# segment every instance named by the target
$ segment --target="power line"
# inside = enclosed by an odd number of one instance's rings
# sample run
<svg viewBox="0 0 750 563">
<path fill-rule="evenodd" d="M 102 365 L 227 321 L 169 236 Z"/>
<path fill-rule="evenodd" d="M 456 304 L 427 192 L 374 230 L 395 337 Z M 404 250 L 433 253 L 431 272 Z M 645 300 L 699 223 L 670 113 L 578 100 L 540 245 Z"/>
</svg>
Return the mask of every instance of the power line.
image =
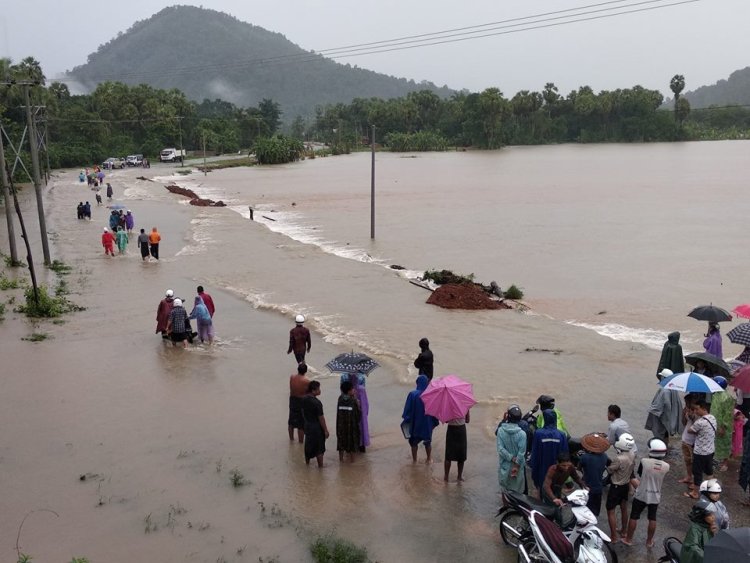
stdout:
<svg viewBox="0 0 750 563">
<path fill-rule="evenodd" d="M 213 70 L 245 68 L 254 66 L 312 62 L 326 59 L 338 59 L 404 50 L 451 43 L 572 24 L 671 7 L 698 2 L 702 0 L 680 0 L 665 4 L 669 0 L 645 0 L 618 6 L 601 7 L 613 4 L 620 4 L 631 0 L 611 0 L 611 1 L 517 18 L 424 34 L 309 52 L 255 59 L 249 59 L 224 63 L 215 63 L 190 67 L 175 68 L 165 71 L 152 71 L 123 73 L 99 76 L 99 81 L 145 77 L 152 76 L 167 77 Z M 58 77 L 50 80 L 61 82 L 75 82 L 76 78 Z M 537 20 L 524 23 L 516 23 L 523 20 Z M 598 14 L 591 17 L 578 17 L 591 14 Z M 629 10 L 637 6 L 646 6 Z"/>
</svg>

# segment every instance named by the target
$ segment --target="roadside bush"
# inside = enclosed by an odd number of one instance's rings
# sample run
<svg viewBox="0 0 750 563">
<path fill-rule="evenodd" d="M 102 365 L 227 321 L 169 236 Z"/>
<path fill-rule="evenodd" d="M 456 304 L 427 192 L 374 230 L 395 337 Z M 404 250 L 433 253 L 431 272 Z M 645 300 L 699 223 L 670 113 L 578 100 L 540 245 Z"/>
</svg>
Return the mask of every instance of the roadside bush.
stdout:
<svg viewBox="0 0 750 563">
<path fill-rule="evenodd" d="M 509 299 L 518 300 L 523 299 L 524 295 L 523 291 L 514 284 L 512 284 L 503 294 L 505 298 Z"/>
<path fill-rule="evenodd" d="M 442 151 L 446 150 L 448 143 L 447 139 L 440 134 L 428 131 L 422 131 L 415 133 L 390 133 L 386 136 L 385 143 L 392 152 L 414 152 L 437 151 Z"/>
<path fill-rule="evenodd" d="M 301 141 L 281 135 L 277 135 L 269 138 L 261 138 L 256 141 L 254 150 L 258 163 L 263 164 L 278 164 L 291 162 L 299 160 L 304 152 L 304 145 Z"/>
<path fill-rule="evenodd" d="M 435 270 L 429 270 L 424 272 L 423 277 L 424 280 L 430 280 L 439 285 L 450 284 L 458 284 L 473 283 L 474 277 L 473 273 L 467 276 L 459 274 L 456 274 L 450 270 L 444 270 L 439 271 Z"/>
<path fill-rule="evenodd" d="M 54 318 L 70 312 L 84 310 L 84 308 L 77 306 L 62 295 L 52 297 L 45 286 L 38 286 L 38 303 L 35 301 L 33 287 L 29 286 L 24 290 L 25 304 L 18 307 L 17 311 L 22 313 L 29 317 L 36 318 Z"/>
</svg>

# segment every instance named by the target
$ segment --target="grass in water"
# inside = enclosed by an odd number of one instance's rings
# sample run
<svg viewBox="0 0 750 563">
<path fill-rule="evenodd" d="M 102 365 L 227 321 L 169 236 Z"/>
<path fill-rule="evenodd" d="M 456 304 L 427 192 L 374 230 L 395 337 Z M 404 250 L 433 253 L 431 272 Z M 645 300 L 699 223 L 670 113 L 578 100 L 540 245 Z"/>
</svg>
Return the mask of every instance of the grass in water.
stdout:
<svg viewBox="0 0 750 563">
<path fill-rule="evenodd" d="M 59 275 L 67 275 L 72 271 L 72 267 L 67 265 L 63 262 L 58 260 L 54 260 L 48 267 Z"/>
<path fill-rule="evenodd" d="M 233 469 L 230 474 L 230 481 L 233 487 L 238 488 L 250 483 L 245 479 L 243 474 L 237 469 Z"/>
<path fill-rule="evenodd" d="M 317 539 L 311 544 L 310 548 L 313 559 L 316 563 L 368 563 L 370 560 L 367 555 L 367 550 L 349 541 L 332 536 L 324 536 Z"/>
<path fill-rule="evenodd" d="M 53 318 L 61 316 L 66 313 L 85 310 L 85 308 L 78 306 L 60 294 L 55 297 L 50 296 L 45 286 L 39 286 L 38 291 L 38 304 L 34 298 L 34 292 L 32 287 L 27 287 L 24 292 L 25 300 L 25 304 L 18 306 L 17 311 L 22 313 L 29 317 L 36 318 Z"/>
<path fill-rule="evenodd" d="M 8 290 L 17 289 L 22 286 L 22 282 L 17 279 L 11 279 L 7 277 L 3 274 L 0 274 L 0 290 Z"/>
<path fill-rule="evenodd" d="M 22 337 L 22 340 L 33 342 L 41 342 L 51 337 L 46 333 L 37 333 L 35 332 L 28 336 L 24 337 Z"/>
</svg>

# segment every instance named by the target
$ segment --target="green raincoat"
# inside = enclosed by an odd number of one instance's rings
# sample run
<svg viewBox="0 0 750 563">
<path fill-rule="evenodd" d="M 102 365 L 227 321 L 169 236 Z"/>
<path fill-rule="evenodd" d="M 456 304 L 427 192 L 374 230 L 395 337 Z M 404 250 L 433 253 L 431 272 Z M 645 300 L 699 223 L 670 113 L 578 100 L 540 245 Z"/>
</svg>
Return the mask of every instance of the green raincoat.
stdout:
<svg viewBox="0 0 750 563">
<path fill-rule="evenodd" d="M 711 400 L 711 413 L 716 419 L 717 425 L 715 441 L 715 459 L 720 460 L 724 460 L 729 458 L 731 454 L 732 439 L 734 426 L 734 420 L 733 416 L 735 404 L 735 399 L 726 391 L 713 393 Z M 719 429 L 723 427 L 725 430 L 724 435 L 720 436 Z"/>
<path fill-rule="evenodd" d="M 707 524 L 703 523 L 699 523 L 691 521 L 689 529 L 683 542 L 680 554 L 680 563 L 704 563 L 704 547 L 709 541 L 711 537 Z"/>
</svg>

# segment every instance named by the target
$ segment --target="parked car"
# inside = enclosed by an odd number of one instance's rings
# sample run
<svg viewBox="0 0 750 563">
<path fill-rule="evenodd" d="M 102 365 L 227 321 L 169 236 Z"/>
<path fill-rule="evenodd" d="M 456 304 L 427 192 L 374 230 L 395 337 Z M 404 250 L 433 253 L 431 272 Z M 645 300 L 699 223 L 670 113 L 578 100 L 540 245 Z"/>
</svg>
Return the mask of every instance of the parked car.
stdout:
<svg viewBox="0 0 750 563">
<path fill-rule="evenodd" d="M 160 153 L 160 162 L 182 162 L 186 155 L 186 151 L 173 148 L 164 148 Z"/>
<path fill-rule="evenodd" d="M 126 164 L 129 166 L 142 166 L 143 162 L 143 156 L 142 154 L 139 154 L 135 155 L 131 155 L 127 156 L 126 160 Z"/>
</svg>

